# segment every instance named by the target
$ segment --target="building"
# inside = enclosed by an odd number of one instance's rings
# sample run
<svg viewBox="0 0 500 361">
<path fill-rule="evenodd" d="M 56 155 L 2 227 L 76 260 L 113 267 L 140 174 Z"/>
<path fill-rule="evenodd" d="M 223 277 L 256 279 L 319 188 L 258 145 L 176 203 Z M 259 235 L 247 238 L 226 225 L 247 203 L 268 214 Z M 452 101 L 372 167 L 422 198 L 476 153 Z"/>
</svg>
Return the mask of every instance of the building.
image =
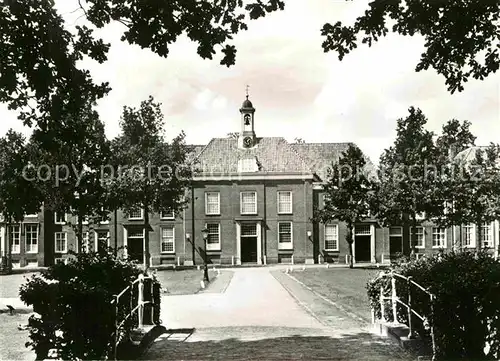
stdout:
<svg viewBox="0 0 500 361">
<path fill-rule="evenodd" d="M 283 137 L 259 137 L 255 130 L 257 121 L 256 111 L 247 95 L 239 111 L 241 131 L 234 137 L 215 138 L 203 146 L 195 146 L 192 156 L 200 173 L 195 176 L 191 188 L 186 192 L 191 202 L 180 214 L 150 214 L 149 244 L 151 264 L 155 266 L 172 264 L 183 265 L 202 264 L 206 256 L 208 263 L 229 265 L 250 264 L 347 262 L 348 248 L 345 239 L 346 225 L 335 220 L 327 224 L 312 223 L 313 209 L 323 205 L 322 183 L 331 164 L 337 161 L 349 143 L 288 143 Z M 2 257 L 9 241 L 12 246 L 12 257 L 15 267 L 44 266 L 63 261 L 69 257 L 68 250 L 94 250 L 101 246 L 124 247 L 124 253 L 131 258 L 141 261 L 145 258 L 145 241 L 144 212 L 139 208 L 127 214 L 121 211 L 111 214 L 108 221 L 91 224 L 84 222 L 84 242 L 79 246 L 72 226 L 77 220 L 48 211 L 41 212 L 36 218 L 31 214 L 21 225 L 0 223 Z M 369 218 L 354 227 L 353 255 L 356 263 L 386 263 L 409 246 L 410 230 L 399 226 L 381 227 L 376 219 Z M 461 226 L 445 229 L 424 221 L 417 229 L 417 255 L 428 254 L 460 247 L 476 247 L 474 226 Z M 490 248 L 493 255 L 498 256 L 500 225 L 498 221 L 482 226 L 480 246 Z M 201 229 L 207 229 L 206 253 Z M 374 167 L 368 162 L 367 171 L 373 171 Z"/>
</svg>

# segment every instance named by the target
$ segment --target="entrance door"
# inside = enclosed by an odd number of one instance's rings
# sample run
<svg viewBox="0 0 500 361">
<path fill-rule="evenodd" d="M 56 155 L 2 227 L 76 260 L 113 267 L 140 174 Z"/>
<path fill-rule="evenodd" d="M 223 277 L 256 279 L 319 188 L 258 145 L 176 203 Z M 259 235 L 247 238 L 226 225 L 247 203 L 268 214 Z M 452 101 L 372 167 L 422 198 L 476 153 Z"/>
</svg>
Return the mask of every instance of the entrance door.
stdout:
<svg viewBox="0 0 500 361">
<path fill-rule="evenodd" d="M 137 260 L 141 265 L 144 261 L 143 257 L 144 255 L 144 233 L 143 229 L 129 229 L 128 233 L 127 242 L 127 250 L 129 259 L 133 260 Z"/>
<path fill-rule="evenodd" d="M 257 243 L 258 239 L 257 234 L 257 223 L 241 223 L 241 236 L 240 240 L 241 248 L 241 263 L 249 262 L 256 263 L 257 261 Z"/>
<path fill-rule="evenodd" d="M 389 240 L 390 252 L 391 258 L 402 254 L 403 250 L 403 246 L 402 229 L 401 227 L 390 227 L 389 232 Z"/>
<path fill-rule="evenodd" d="M 371 236 L 369 235 L 358 235 L 356 236 L 355 237 L 355 258 L 356 262 L 370 262 L 371 260 L 371 249 L 370 251 L 371 243 Z"/>
</svg>

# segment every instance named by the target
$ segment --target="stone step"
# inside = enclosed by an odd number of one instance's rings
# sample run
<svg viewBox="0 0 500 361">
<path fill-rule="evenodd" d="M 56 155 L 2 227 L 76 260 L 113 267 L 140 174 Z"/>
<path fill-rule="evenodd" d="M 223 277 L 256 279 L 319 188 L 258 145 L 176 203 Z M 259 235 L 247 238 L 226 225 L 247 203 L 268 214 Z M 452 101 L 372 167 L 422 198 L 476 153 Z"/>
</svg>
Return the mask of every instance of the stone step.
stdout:
<svg viewBox="0 0 500 361">
<path fill-rule="evenodd" d="M 381 322 L 376 322 L 373 326 L 373 332 L 379 335 L 392 338 L 394 340 L 403 348 L 416 354 L 424 360 L 432 356 L 432 347 L 427 340 L 423 340 L 417 335 L 411 338 L 408 338 L 409 332 L 409 328 L 405 324 Z"/>
</svg>

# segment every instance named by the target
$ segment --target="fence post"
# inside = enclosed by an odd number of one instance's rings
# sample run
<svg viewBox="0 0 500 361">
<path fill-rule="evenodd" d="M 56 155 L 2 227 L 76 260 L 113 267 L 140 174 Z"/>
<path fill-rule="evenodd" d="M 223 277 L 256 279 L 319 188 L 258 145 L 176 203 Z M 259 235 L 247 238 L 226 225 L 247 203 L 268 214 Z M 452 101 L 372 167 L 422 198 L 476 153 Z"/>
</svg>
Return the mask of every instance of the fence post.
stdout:
<svg viewBox="0 0 500 361">
<path fill-rule="evenodd" d="M 385 322 L 385 305 L 384 292 L 384 288 L 382 284 L 380 287 L 380 299 L 381 317 L 381 322 Z"/>
<path fill-rule="evenodd" d="M 397 317 L 397 297 L 396 284 L 396 280 L 393 273 L 391 273 L 391 282 L 392 294 L 391 296 L 392 302 L 393 322 L 396 323 L 398 322 Z"/>
<path fill-rule="evenodd" d="M 140 273 L 139 277 L 138 288 L 138 320 L 139 326 L 138 324 L 139 329 L 143 329 L 143 309 L 144 305 L 143 304 L 144 296 L 143 291 L 144 293 L 144 275 Z"/>
<path fill-rule="evenodd" d="M 408 321 L 409 331 L 408 338 L 410 339 L 414 338 L 413 332 L 412 317 L 412 306 L 411 287 L 412 278 L 410 275 L 407 280 L 407 286 L 408 298 L 407 302 L 408 308 Z"/>
<path fill-rule="evenodd" d="M 114 346 L 113 348 L 114 360 L 117 360 L 117 347 L 119 339 L 119 332 L 118 328 L 119 322 L 118 318 L 119 310 L 119 297 L 117 294 L 115 297 L 115 329 Z"/>
<path fill-rule="evenodd" d="M 435 361 L 436 359 L 436 344 L 435 340 L 434 323 L 434 296 L 432 293 L 430 296 L 431 306 L 430 333 L 431 331 L 432 348 L 433 352 L 432 361 Z"/>
</svg>

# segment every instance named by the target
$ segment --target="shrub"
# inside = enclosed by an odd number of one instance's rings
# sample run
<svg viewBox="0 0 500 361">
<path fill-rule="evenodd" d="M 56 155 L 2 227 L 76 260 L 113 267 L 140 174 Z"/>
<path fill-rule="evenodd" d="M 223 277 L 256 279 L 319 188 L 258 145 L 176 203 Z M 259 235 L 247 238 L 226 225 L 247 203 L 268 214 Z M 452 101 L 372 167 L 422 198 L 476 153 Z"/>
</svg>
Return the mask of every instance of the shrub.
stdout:
<svg viewBox="0 0 500 361">
<path fill-rule="evenodd" d="M 485 252 L 474 253 L 468 252 L 451 252 L 427 258 L 402 262 L 391 267 L 391 270 L 407 277 L 411 276 L 415 282 L 427 288 L 435 297 L 433 304 L 434 311 L 432 314 L 429 296 L 424 292 L 412 287 L 412 308 L 428 320 L 429 325 L 424 325 L 415 318 L 413 324 L 421 337 L 429 337 L 429 326 L 433 325 L 436 345 L 436 358 L 441 359 L 489 359 L 500 356 L 500 263 Z M 385 295 L 390 295 L 390 277 L 371 279 L 367 286 L 370 303 L 378 319 L 380 315 L 379 297 L 381 284 L 387 291 Z M 396 287 L 398 295 L 402 300 L 407 300 L 407 288 L 404 280 L 398 280 Z M 407 311 L 405 307 L 397 306 L 398 321 L 408 323 Z M 385 320 L 392 321 L 392 312 L 385 312 L 389 315 Z M 386 306 L 386 310 L 391 310 L 390 299 Z"/>
<path fill-rule="evenodd" d="M 115 305 L 111 304 L 113 297 L 125 288 L 143 272 L 136 263 L 115 257 L 109 250 L 103 250 L 96 253 L 88 253 L 74 254 L 68 264 L 57 264 L 42 272 L 41 276 L 33 275 L 20 289 L 20 297 L 27 305 L 33 305 L 35 315 L 30 317 L 30 341 L 25 345 L 34 348 L 38 359 L 46 359 L 50 349 L 57 349 L 61 359 L 101 359 L 109 357 L 114 338 L 115 324 Z M 126 340 L 129 333 L 137 324 L 136 318 L 130 317 L 121 330 L 122 339 Z M 123 320 L 130 310 L 130 302 L 120 302 L 118 312 L 118 321 Z M 159 314 L 160 285 L 158 281 L 154 281 L 155 309 Z M 137 305 L 137 291 L 131 293 L 134 305 Z"/>
</svg>

